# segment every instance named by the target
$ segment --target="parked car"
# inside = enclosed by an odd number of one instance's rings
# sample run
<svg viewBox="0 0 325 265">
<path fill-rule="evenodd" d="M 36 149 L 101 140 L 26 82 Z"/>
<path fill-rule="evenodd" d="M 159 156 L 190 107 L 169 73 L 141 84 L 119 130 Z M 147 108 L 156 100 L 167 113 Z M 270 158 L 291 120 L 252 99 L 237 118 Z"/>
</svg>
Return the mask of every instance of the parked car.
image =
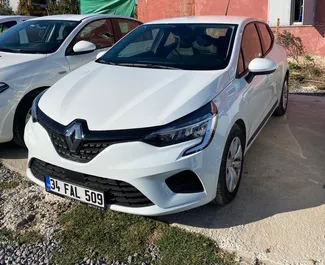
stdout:
<svg viewBox="0 0 325 265">
<path fill-rule="evenodd" d="M 8 30 L 0 35 L 0 66 L 1 70 L 0 75 L 0 143 L 13 140 L 19 145 L 24 146 L 23 136 L 25 124 L 30 116 L 30 110 L 33 100 L 38 94 L 52 85 L 68 73 L 95 59 L 98 53 L 107 49 L 130 31 L 140 25 L 140 21 L 129 18 L 107 15 L 59 15 L 32 19 Z"/>
<path fill-rule="evenodd" d="M 34 17 L 30 16 L 26 16 L 13 15 L 9 16 L 0 16 L 0 34 L 7 30 L 8 29 L 14 26 L 32 18 Z"/>
<path fill-rule="evenodd" d="M 162 215 L 187 210 L 211 202 L 223 205 L 230 203 L 235 197 L 238 191 L 243 170 L 244 155 L 272 114 L 285 115 L 288 103 L 288 65 L 284 49 L 275 43 L 271 28 L 261 20 L 250 18 L 213 16 L 209 17 L 175 18 L 147 23 L 134 30 L 96 61 L 92 62 L 68 75 L 35 99 L 32 110 L 32 117 L 26 127 L 25 141 L 29 150 L 27 176 L 50 192 L 73 198 L 94 206 L 141 215 Z"/>
</svg>

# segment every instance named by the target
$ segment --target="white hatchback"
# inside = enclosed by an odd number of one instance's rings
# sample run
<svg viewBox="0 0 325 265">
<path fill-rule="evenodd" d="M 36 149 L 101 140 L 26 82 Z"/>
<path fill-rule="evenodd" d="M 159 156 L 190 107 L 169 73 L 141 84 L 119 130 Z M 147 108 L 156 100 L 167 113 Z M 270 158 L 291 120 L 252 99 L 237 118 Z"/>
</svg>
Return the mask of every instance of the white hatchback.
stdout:
<svg viewBox="0 0 325 265">
<path fill-rule="evenodd" d="M 73 72 L 58 82 L 46 92 L 35 99 L 32 110 L 32 117 L 26 127 L 25 141 L 29 150 L 27 176 L 50 192 L 70 197 L 91 205 L 129 213 L 144 215 L 159 215 L 173 213 L 200 206 L 212 201 L 218 204 L 225 205 L 234 199 L 238 191 L 243 170 L 244 155 L 272 114 L 285 115 L 288 102 L 288 67 L 285 50 L 275 42 L 271 29 L 265 22 L 251 18 L 229 17 L 192 17 L 168 19 L 152 22 L 140 26 L 125 37 L 100 58 Z"/>
<path fill-rule="evenodd" d="M 5 16 L 0 16 L 0 34 L 4 32 L 10 28 L 18 24 L 22 23 L 27 20 L 34 18 L 33 16 L 28 16 L 12 15 L 9 15 Z"/>
<path fill-rule="evenodd" d="M 0 143 L 14 140 L 17 144 L 24 146 L 23 138 L 25 123 L 30 117 L 29 112 L 33 100 L 38 94 L 52 85 L 68 73 L 95 59 L 98 53 L 106 50 L 121 38 L 142 23 L 135 19 L 108 15 L 59 15 L 32 19 L 11 28 L 0 35 L 0 131 Z"/>
</svg>

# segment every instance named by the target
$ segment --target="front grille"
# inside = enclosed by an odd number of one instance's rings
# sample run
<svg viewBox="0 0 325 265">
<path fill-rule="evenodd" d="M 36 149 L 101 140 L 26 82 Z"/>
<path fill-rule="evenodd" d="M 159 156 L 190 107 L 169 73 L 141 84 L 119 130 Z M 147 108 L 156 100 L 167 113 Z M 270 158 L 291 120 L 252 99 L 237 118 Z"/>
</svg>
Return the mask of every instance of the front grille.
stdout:
<svg viewBox="0 0 325 265">
<path fill-rule="evenodd" d="M 65 137 L 64 135 L 58 133 L 51 129 L 44 126 L 47 131 L 49 135 L 53 145 L 58 154 L 62 157 L 73 161 L 84 163 L 86 163 L 90 161 L 107 147 L 109 146 L 109 142 L 101 141 L 90 141 L 92 142 L 83 141 L 83 142 L 80 148 L 77 153 L 70 152 L 70 151 L 66 142 Z"/>
<path fill-rule="evenodd" d="M 63 181 L 86 187 L 96 190 L 105 192 L 105 196 L 107 199 L 107 204 L 113 204 L 130 207 L 142 207 L 154 205 L 149 199 L 133 186 L 126 182 L 115 180 L 103 178 L 85 174 L 72 171 L 47 163 L 38 159 L 33 158 L 30 164 L 30 168 L 34 176 L 38 179 L 44 181 L 44 176 L 49 176 L 57 179 Z"/>
</svg>

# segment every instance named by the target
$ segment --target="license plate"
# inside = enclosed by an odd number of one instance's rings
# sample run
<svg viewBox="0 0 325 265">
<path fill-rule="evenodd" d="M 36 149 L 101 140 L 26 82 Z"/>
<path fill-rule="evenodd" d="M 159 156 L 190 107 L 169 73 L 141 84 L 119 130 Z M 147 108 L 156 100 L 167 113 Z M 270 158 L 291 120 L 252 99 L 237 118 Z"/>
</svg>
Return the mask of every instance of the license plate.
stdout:
<svg viewBox="0 0 325 265">
<path fill-rule="evenodd" d="M 72 198 L 88 204 L 100 207 L 105 207 L 104 194 L 105 193 L 96 191 L 76 185 L 59 180 L 56 179 L 48 176 L 46 176 L 45 179 L 45 187 L 47 191 L 51 192 Z"/>
</svg>

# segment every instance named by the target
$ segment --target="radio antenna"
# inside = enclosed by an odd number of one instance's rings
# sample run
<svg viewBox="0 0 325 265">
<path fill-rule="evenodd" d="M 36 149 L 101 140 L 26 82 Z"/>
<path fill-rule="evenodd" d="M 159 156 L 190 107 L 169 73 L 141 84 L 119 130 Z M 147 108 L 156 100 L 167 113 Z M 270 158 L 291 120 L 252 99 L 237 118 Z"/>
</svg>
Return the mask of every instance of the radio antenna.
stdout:
<svg viewBox="0 0 325 265">
<path fill-rule="evenodd" d="M 228 2 L 226 10 L 225 16 L 228 16 L 228 12 L 230 4 L 230 1 L 232 0 L 228 0 Z"/>
</svg>

